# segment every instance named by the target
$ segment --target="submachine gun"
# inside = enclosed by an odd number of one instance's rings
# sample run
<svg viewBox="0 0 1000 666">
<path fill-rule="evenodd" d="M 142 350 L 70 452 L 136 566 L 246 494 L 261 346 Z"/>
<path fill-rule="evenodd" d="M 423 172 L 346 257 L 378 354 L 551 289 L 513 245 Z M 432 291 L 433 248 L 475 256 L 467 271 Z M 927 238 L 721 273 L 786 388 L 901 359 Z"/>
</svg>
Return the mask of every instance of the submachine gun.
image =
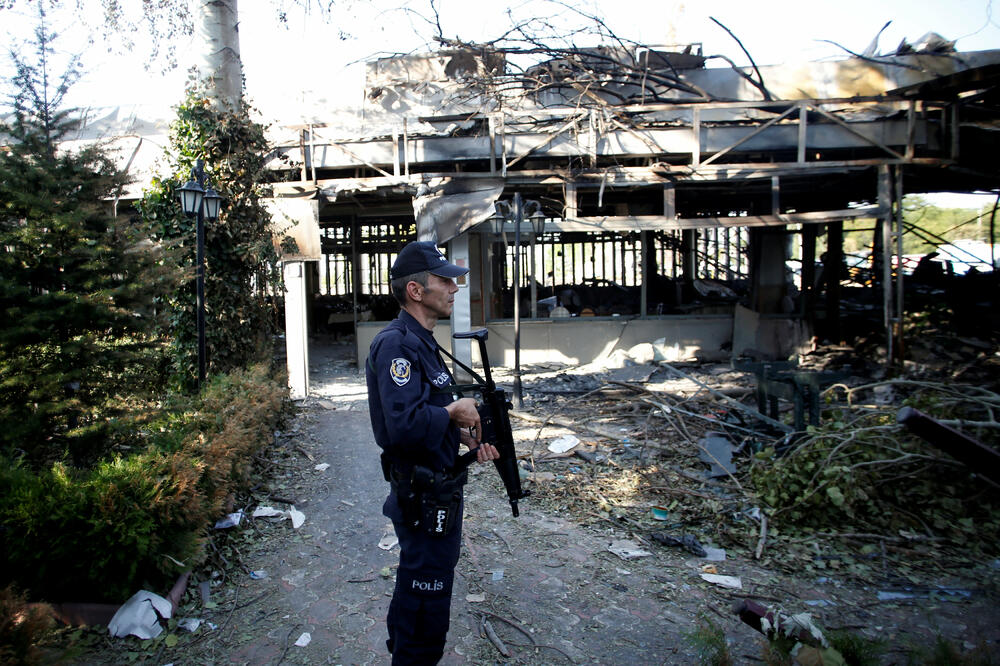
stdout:
<svg viewBox="0 0 1000 666">
<path fill-rule="evenodd" d="M 478 342 L 485 379 L 445 350 L 439 349 L 475 379 L 475 384 L 452 385 L 446 388 L 454 393 L 456 399 L 463 397 L 476 397 L 477 408 L 481 421 L 480 442 L 492 444 L 501 456 L 493 461 L 506 490 L 513 516 L 519 517 L 518 501 L 529 496 L 531 491 L 522 490 L 508 411 L 512 408 L 504 389 L 496 386 L 493 380 L 485 343 L 488 335 L 487 328 L 453 334 L 454 339 L 473 339 Z M 458 458 L 454 471 L 459 472 L 476 460 L 476 450 L 472 449 Z"/>
</svg>

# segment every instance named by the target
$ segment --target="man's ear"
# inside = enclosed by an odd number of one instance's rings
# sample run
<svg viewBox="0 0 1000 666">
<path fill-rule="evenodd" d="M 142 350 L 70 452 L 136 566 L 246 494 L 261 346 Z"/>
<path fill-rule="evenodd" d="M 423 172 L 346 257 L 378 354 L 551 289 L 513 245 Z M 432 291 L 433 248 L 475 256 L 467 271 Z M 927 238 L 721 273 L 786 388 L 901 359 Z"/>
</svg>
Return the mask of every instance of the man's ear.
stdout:
<svg viewBox="0 0 1000 666">
<path fill-rule="evenodd" d="M 422 298 L 422 285 L 415 281 L 409 281 L 406 286 L 406 292 L 409 299 L 415 302 L 421 302 Z"/>
</svg>

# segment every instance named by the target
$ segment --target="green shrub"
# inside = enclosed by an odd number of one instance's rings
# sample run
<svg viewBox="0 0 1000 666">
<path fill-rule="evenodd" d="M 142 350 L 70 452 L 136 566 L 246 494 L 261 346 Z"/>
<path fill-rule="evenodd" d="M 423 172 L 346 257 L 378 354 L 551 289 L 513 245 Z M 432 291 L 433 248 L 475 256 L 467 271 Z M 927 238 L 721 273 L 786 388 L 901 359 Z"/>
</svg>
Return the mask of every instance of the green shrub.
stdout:
<svg viewBox="0 0 1000 666">
<path fill-rule="evenodd" d="M 202 547 L 207 528 L 222 513 L 229 499 L 249 485 L 252 457 L 269 443 L 283 407 L 286 391 L 281 381 L 270 378 L 263 365 L 212 380 L 199 399 L 175 401 L 171 406 L 175 411 L 153 422 L 172 424 L 184 434 L 180 442 L 164 429 L 149 434 L 146 448 L 99 464 L 89 470 L 78 470 L 59 462 L 37 473 L 18 459 L 0 459 L 0 528 L 7 546 L 0 555 L 0 585 L 14 580 L 36 598 L 49 600 L 122 601 L 141 587 L 165 588 L 180 571 L 197 565 L 203 557 Z"/>
<path fill-rule="evenodd" d="M 13 664 L 28 665 L 39 664 L 43 661 L 41 651 L 36 647 L 38 642 L 49 630 L 53 624 L 47 608 L 28 605 L 26 598 L 13 587 L 9 586 L 0 590 L 0 664 Z"/>
</svg>

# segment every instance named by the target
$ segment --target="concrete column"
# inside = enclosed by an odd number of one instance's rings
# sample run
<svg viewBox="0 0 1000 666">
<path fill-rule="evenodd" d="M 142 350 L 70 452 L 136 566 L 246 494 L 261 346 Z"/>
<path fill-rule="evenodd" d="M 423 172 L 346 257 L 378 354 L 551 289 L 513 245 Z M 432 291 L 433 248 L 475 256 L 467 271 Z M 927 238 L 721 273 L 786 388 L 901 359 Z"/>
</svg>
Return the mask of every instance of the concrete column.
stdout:
<svg viewBox="0 0 1000 666">
<path fill-rule="evenodd" d="M 308 395 L 309 384 L 307 294 L 305 261 L 288 261 L 283 263 L 283 275 L 285 286 L 285 335 L 288 378 L 291 399 L 302 399 Z"/>
<path fill-rule="evenodd" d="M 787 292 L 787 268 L 785 263 L 788 257 L 788 241 L 785 227 L 750 228 L 751 284 L 751 297 L 750 302 L 752 309 L 759 313 L 787 313 L 783 302 Z"/>
<path fill-rule="evenodd" d="M 456 279 L 459 289 L 454 298 L 454 306 L 451 318 L 451 333 L 464 332 L 471 329 L 471 301 L 470 274 Z M 470 267 L 469 233 L 465 232 L 454 238 L 449 243 L 449 262 L 462 267 Z M 471 340 L 457 340 L 451 339 L 452 352 L 461 362 L 471 366 Z M 465 374 L 456 367 L 452 370 L 458 377 Z"/>
</svg>

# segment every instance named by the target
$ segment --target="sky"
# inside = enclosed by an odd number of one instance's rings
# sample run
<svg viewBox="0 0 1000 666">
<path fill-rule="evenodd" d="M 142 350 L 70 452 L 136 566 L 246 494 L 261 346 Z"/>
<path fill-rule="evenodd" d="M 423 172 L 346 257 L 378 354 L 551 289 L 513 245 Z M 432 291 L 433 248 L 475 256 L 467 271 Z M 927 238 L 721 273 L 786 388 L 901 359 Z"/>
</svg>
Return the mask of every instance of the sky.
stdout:
<svg viewBox="0 0 1000 666">
<path fill-rule="evenodd" d="M 445 37 L 481 42 L 495 39 L 516 24 L 544 20 L 561 29 L 588 23 L 582 15 L 597 16 L 619 37 L 648 45 L 700 43 L 705 54 L 723 54 L 740 65 L 750 64 L 739 44 L 709 17 L 717 19 L 736 35 L 758 65 L 830 59 L 864 51 L 887 22 L 892 21 L 880 36 L 878 52 L 891 52 L 904 38 L 912 43 L 931 30 L 956 43 L 960 51 L 1000 49 L 1000 1 L 994 18 L 992 0 L 760 0 L 464 0 L 402 0 L 338 0 L 328 14 L 317 8 L 328 5 L 330 0 L 240 0 L 240 45 L 249 99 L 267 120 L 284 120 L 298 102 L 321 100 L 331 106 L 360 106 L 364 92 L 364 61 L 383 55 L 424 51 L 434 48 L 434 11 Z M 147 41 L 138 30 L 134 46 L 124 53 L 100 40 L 98 0 L 81 0 L 84 10 L 55 12 L 49 17 L 60 35 L 59 47 L 82 54 L 85 75 L 69 94 L 68 103 L 79 106 L 146 105 L 168 109 L 182 98 L 186 76 L 185 53 L 196 48 L 191 39 L 178 44 L 179 66 L 169 71 L 163 61 L 150 61 Z M 36 0 L 21 0 L 19 8 L 0 11 L 0 33 L 14 49 L 33 28 L 35 20 L 28 6 Z M 595 45 L 596 38 L 582 33 L 574 39 L 577 46 Z M 287 22 L 278 21 L 278 10 L 286 10 Z M 137 12 L 140 0 L 125 0 Z M 64 6 L 78 0 L 62 0 Z"/>
</svg>

